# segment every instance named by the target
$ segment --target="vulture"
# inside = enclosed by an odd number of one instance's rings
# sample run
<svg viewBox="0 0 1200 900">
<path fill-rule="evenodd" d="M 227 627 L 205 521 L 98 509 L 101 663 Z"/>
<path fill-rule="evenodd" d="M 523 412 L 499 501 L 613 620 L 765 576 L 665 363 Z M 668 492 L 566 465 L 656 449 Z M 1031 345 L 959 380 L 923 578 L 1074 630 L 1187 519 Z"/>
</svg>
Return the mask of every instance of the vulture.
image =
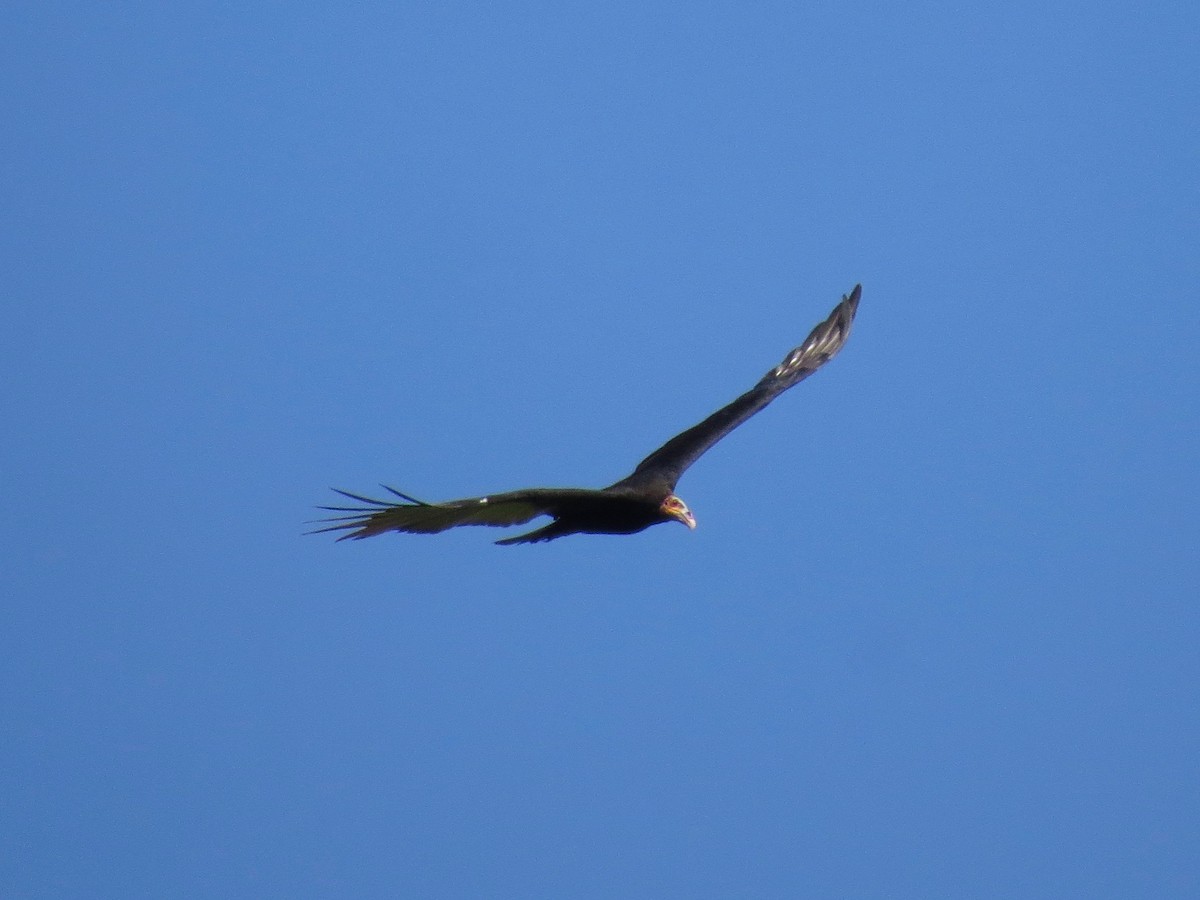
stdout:
<svg viewBox="0 0 1200 900">
<path fill-rule="evenodd" d="M 694 462 L 724 436 L 828 362 L 845 345 L 859 302 L 862 287 L 857 285 L 810 334 L 808 338 L 746 392 L 699 423 L 675 436 L 640 462 L 630 475 L 603 489 L 557 488 L 534 488 L 430 504 L 383 485 L 393 498 L 379 500 L 334 488 L 337 493 L 359 505 L 317 507 L 340 514 L 317 522 L 326 526 L 309 533 L 344 532 L 338 539 L 361 539 L 391 531 L 410 533 L 435 533 L 462 525 L 511 526 L 523 524 L 539 516 L 550 516 L 553 521 L 533 531 L 497 541 L 500 546 L 548 541 L 573 534 L 633 534 L 659 523 L 676 521 L 694 530 L 697 521 L 687 506 L 674 492 L 677 481 Z"/>
</svg>

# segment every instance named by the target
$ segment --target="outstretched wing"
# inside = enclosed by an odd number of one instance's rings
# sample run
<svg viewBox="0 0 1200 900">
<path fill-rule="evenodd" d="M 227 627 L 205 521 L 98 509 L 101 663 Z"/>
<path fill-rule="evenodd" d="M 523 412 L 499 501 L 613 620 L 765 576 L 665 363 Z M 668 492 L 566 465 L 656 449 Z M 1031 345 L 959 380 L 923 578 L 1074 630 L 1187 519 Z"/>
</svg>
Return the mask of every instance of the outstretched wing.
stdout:
<svg viewBox="0 0 1200 900">
<path fill-rule="evenodd" d="M 399 501 L 375 499 L 335 489 L 340 494 L 363 505 L 355 506 L 323 506 L 318 508 L 347 514 L 319 520 L 329 524 L 310 533 L 345 531 L 338 539 L 360 539 L 391 531 L 414 533 L 434 533 L 462 525 L 508 526 L 524 523 L 540 515 L 559 515 L 564 506 L 579 495 L 592 492 L 567 489 L 532 489 L 439 503 L 425 503 L 384 485 Z"/>
<path fill-rule="evenodd" d="M 789 353 L 781 363 L 770 371 L 750 390 L 700 423 L 676 436 L 644 459 L 629 477 L 618 483 L 624 485 L 660 484 L 672 491 L 681 474 L 720 439 L 763 408 L 781 393 L 802 381 L 831 359 L 841 349 L 848 337 L 861 295 L 861 285 L 857 285 L 849 295 L 845 295 L 826 320 L 817 325 L 805 341 Z"/>
</svg>

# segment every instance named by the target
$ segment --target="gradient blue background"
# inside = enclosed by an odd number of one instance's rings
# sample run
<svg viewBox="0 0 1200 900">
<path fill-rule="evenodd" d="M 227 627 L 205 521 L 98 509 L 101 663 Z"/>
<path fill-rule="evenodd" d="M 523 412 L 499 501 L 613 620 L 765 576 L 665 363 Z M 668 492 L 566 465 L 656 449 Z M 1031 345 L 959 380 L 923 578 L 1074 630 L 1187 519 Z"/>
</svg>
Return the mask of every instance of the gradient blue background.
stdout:
<svg viewBox="0 0 1200 900">
<path fill-rule="evenodd" d="M 1193 3 L 787 3 L 41 3 L 0 11 L 2 382 L 0 897 L 283 897 L 1200 897 L 1200 365 L 1200 8 Z M 841 357 L 713 450 L 679 485 L 701 526 L 498 549 L 488 529 L 340 544 L 300 534 L 330 485 L 370 492 L 380 480 L 434 500 L 534 485 L 601 485 L 757 380 L 859 280 L 865 290 L 855 334 Z"/>
</svg>

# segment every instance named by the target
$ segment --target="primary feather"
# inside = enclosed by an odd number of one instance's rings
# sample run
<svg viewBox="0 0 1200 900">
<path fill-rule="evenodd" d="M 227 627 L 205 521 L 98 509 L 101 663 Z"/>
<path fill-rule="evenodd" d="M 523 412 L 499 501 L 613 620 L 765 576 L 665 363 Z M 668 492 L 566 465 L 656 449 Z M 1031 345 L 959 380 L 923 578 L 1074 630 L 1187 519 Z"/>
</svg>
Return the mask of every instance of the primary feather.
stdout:
<svg viewBox="0 0 1200 900">
<path fill-rule="evenodd" d="M 402 502 L 379 500 L 336 489 L 338 493 L 364 505 L 358 506 L 321 506 L 322 510 L 349 513 L 322 521 L 334 523 L 311 532 L 347 531 L 338 539 L 360 539 L 389 531 L 416 533 L 435 533 L 461 525 L 507 526 L 525 523 L 539 515 L 552 513 L 574 490 L 533 489 L 439 503 L 424 503 L 385 486 L 384 488 L 399 497 Z"/>
</svg>

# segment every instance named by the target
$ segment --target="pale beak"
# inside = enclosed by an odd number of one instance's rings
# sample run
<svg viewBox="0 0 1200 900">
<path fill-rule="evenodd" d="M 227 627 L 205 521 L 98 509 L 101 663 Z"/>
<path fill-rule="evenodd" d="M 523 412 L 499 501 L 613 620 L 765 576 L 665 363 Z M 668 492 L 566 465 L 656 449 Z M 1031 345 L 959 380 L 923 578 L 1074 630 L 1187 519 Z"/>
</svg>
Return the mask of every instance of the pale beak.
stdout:
<svg viewBox="0 0 1200 900">
<path fill-rule="evenodd" d="M 659 508 L 661 512 L 685 525 L 691 530 L 696 529 L 696 521 L 693 515 L 684 502 L 676 496 L 670 495 Z"/>
<path fill-rule="evenodd" d="M 694 530 L 697 526 L 696 520 L 692 513 L 686 507 L 671 513 L 676 519 L 687 526 L 690 530 Z"/>
</svg>

